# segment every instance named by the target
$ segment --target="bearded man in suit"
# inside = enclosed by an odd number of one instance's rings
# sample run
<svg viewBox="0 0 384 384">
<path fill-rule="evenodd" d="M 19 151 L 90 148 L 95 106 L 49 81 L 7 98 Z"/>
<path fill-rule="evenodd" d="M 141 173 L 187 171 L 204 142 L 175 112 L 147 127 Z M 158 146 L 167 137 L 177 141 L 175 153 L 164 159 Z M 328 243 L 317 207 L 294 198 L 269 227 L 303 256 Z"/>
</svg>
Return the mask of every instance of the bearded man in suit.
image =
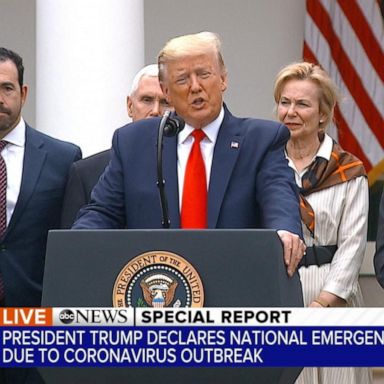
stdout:
<svg viewBox="0 0 384 384">
<path fill-rule="evenodd" d="M 5 48 L 0 48 L 0 138 L 1 142 L 0 167 L 0 247 L 1 251 L 0 264 L 0 306 L 19 307 L 40 307 L 47 236 L 50 229 L 59 228 L 61 208 L 69 170 L 73 162 L 81 158 L 81 149 L 73 144 L 52 138 L 30 127 L 21 116 L 21 111 L 27 97 L 28 87 L 23 83 L 24 68 L 22 59 L 17 53 Z M 0 369 L 0 382 L 11 383 L 40 383 L 41 379 L 35 369 Z"/>
</svg>

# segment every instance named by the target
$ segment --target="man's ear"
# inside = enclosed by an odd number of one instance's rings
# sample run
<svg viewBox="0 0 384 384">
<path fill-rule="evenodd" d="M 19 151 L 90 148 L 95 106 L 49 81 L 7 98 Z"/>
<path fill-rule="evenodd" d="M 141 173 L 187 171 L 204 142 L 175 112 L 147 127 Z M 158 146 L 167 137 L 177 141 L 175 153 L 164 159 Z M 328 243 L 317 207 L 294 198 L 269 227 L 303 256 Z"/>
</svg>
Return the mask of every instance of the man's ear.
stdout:
<svg viewBox="0 0 384 384">
<path fill-rule="evenodd" d="M 172 104 L 170 100 L 169 93 L 169 88 L 163 83 L 165 82 L 160 81 L 160 86 L 165 98 L 168 103 L 168 104 Z"/>
<path fill-rule="evenodd" d="M 221 79 L 221 91 L 224 92 L 226 91 L 228 83 L 227 82 L 227 73 L 225 72 L 220 75 Z"/>
<path fill-rule="evenodd" d="M 21 88 L 21 99 L 22 105 L 23 107 L 26 101 L 29 89 L 27 85 L 24 84 Z"/>
<path fill-rule="evenodd" d="M 126 100 L 127 105 L 127 109 L 128 115 L 131 119 L 133 115 L 132 106 L 133 105 L 132 100 L 130 96 L 127 96 L 127 102 Z"/>
</svg>

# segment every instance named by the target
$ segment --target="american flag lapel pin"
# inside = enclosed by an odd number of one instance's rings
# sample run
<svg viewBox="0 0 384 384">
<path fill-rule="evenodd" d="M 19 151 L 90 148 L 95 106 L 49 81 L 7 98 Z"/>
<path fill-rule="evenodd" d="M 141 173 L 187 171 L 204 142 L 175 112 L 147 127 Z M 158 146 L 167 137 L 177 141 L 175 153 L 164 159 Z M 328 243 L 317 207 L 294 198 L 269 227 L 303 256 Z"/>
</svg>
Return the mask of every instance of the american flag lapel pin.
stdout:
<svg viewBox="0 0 384 384">
<path fill-rule="evenodd" d="M 232 141 L 230 145 L 231 150 L 232 148 L 237 149 L 239 148 L 239 142 L 235 141 Z"/>
</svg>

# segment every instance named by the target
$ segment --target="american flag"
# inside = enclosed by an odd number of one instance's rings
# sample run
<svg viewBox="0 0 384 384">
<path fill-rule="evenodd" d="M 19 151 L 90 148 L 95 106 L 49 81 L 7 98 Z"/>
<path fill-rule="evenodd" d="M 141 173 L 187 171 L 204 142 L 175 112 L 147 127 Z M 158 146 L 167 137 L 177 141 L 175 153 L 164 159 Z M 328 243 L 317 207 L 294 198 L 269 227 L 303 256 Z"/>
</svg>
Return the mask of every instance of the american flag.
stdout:
<svg viewBox="0 0 384 384">
<path fill-rule="evenodd" d="M 375 0 L 306 0 L 305 37 L 304 41 L 303 56 L 305 60 L 320 64 L 330 75 L 336 83 L 341 91 L 342 101 L 336 110 L 335 117 L 336 127 L 331 128 L 330 133 L 341 145 L 345 149 L 356 155 L 363 161 L 369 176 L 371 186 L 384 172 L 384 25 L 379 2 Z"/>
</svg>

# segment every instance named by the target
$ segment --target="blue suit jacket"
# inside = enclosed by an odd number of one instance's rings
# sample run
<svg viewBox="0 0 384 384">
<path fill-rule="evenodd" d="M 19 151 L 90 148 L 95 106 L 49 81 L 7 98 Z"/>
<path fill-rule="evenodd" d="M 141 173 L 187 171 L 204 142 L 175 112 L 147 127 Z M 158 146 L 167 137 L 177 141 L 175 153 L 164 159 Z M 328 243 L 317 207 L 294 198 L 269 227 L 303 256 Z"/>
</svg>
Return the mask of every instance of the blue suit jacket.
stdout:
<svg viewBox="0 0 384 384">
<path fill-rule="evenodd" d="M 284 148 L 290 133 L 285 126 L 271 121 L 234 117 L 225 107 L 225 116 L 218 135 L 213 157 L 208 196 L 208 228 L 261 228 L 284 229 L 301 235 L 301 225 L 297 189 L 292 170 L 288 166 L 284 154 Z M 93 190 L 91 203 L 82 209 L 73 227 L 77 229 L 94 228 L 131 228 L 142 229 L 161 228 L 162 216 L 156 179 L 156 152 L 157 130 L 160 119 L 155 117 L 126 125 L 115 132 L 113 139 L 111 162 Z M 180 228 L 180 223 L 177 166 L 177 138 L 164 138 L 163 163 L 166 195 L 167 195 L 171 228 Z"/>
<path fill-rule="evenodd" d="M 92 190 L 101 176 L 110 160 L 111 154 L 111 150 L 106 150 L 75 162 L 71 167 L 66 187 L 63 204 L 61 218 L 61 228 L 66 229 L 71 228 L 81 207 L 89 203 Z"/>
<path fill-rule="evenodd" d="M 26 133 L 25 151 L 20 192 L 16 205 L 5 235 L 0 241 L 0 268 L 2 272 L 5 285 L 5 306 L 40 306 L 42 286 L 48 229 L 59 228 L 62 201 L 68 173 L 72 163 L 82 157 L 79 147 L 50 137 L 27 126 Z"/>
</svg>

